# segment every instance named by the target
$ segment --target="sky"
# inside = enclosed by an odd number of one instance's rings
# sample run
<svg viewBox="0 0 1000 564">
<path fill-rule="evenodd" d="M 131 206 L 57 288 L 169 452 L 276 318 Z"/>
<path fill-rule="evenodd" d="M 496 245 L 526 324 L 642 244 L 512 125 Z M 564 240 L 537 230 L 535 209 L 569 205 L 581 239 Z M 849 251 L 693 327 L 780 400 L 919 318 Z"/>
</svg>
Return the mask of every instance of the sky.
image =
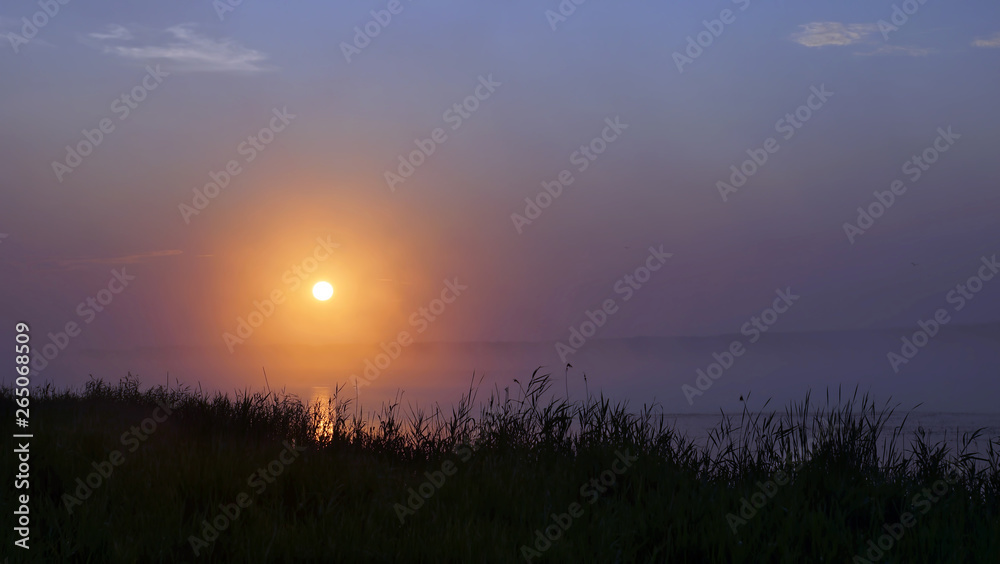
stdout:
<svg viewBox="0 0 1000 564">
<path fill-rule="evenodd" d="M 1000 323 L 1000 292 L 983 275 L 958 311 L 957 286 L 985 273 L 1000 248 L 999 183 L 1000 5 L 988 2 L 904 2 L 622 1 L 473 3 L 454 1 L 277 4 L 204 2 L 140 6 L 130 2 L 6 3 L 0 13 L 0 165 L 4 171 L 0 212 L 0 319 L 10 340 L 15 321 L 28 321 L 40 348 L 77 323 L 66 350 L 121 350 L 139 347 L 216 347 L 236 356 L 250 347 L 387 343 L 406 331 L 415 342 L 563 342 L 612 301 L 591 339 L 736 335 L 784 291 L 800 297 L 776 322 L 774 332 L 914 331 L 944 308 L 953 327 Z M 317 303 L 308 290 L 319 279 L 335 285 L 334 299 Z M 573 362 L 571 354 L 537 362 Z"/>
</svg>

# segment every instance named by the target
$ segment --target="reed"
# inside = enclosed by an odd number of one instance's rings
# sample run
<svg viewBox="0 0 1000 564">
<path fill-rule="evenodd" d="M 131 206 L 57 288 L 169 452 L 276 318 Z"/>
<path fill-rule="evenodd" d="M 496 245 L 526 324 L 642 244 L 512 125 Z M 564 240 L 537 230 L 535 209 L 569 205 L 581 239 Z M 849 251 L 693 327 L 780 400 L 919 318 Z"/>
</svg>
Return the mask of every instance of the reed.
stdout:
<svg viewBox="0 0 1000 564">
<path fill-rule="evenodd" d="M 206 394 L 182 385 L 145 388 L 131 375 L 115 384 L 93 379 L 78 390 L 32 389 L 32 547 L 29 555 L 12 549 L 12 528 L 4 527 L 4 550 L 12 562 L 525 562 L 522 546 L 535 547 L 538 533 L 575 501 L 586 511 L 532 562 L 858 562 L 875 539 L 916 505 L 915 496 L 947 477 L 950 485 L 880 559 L 889 562 L 998 562 L 1000 556 L 1000 439 L 973 430 L 961 437 L 955 451 L 918 433 L 909 440 L 886 422 L 898 407 L 839 390 L 817 406 L 810 395 L 778 412 L 763 405 L 734 416 L 723 414 L 706 442 L 698 443 L 666 424 L 656 404 L 634 408 L 600 394 L 575 401 L 555 395 L 552 376 L 536 370 L 527 381 L 479 400 L 480 379 L 451 408 L 403 406 L 402 395 L 368 413 L 339 387 L 325 405 L 308 405 L 283 390 Z M 189 538 L 248 488 L 248 477 L 278 457 L 285 442 L 305 450 L 266 486 L 196 557 Z M 173 411 L 85 500 L 68 511 L 65 500 L 112 450 L 124 451 L 122 435 L 166 403 Z M 636 460 L 594 503 L 581 502 L 581 489 L 625 451 Z M 398 514 L 412 492 L 449 461 L 456 468 L 404 521 Z M 0 389 L 2 418 L 13 419 L 13 389 Z M 767 501 L 748 518 L 744 503 L 765 486 Z M 12 448 L 4 448 L 0 466 L 17 467 Z M 12 489 L 3 488 L 3 507 L 13 506 Z M 787 482 L 772 489 L 777 476 L 787 476 Z M 733 527 L 731 514 L 745 521 Z"/>
</svg>

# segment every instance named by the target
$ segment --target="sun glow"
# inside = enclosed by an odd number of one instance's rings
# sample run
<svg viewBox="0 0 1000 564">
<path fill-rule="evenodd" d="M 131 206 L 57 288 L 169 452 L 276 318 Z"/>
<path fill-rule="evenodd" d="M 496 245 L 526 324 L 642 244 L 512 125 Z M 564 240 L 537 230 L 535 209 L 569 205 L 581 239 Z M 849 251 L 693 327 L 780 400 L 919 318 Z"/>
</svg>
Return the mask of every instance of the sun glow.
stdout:
<svg viewBox="0 0 1000 564">
<path fill-rule="evenodd" d="M 322 281 L 315 284 L 313 288 L 313 295 L 317 300 L 324 301 L 328 300 L 334 295 L 334 289 L 332 285 L 324 281 Z"/>
</svg>

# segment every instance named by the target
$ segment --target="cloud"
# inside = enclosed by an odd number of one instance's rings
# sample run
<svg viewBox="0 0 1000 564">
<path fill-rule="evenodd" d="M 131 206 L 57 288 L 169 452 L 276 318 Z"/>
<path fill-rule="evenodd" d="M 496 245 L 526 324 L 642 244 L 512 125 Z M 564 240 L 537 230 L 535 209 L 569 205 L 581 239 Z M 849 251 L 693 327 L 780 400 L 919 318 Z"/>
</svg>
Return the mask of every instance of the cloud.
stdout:
<svg viewBox="0 0 1000 564">
<path fill-rule="evenodd" d="M 18 40 L 14 36 L 22 38 L 20 46 L 23 46 L 25 40 L 21 35 L 24 24 L 23 19 L 16 19 L 0 15 L 0 39 L 13 43 Z M 37 36 L 26 42 L 33 45 L 44 45 L 48 47 L 54 47 L 53 44 Z"/>
<path fill-rule="evenodd" d="M 987 38 L 978 38 L 973 41 L 972 45 L 976 47 L 987 48 L 1000 48 L 1000 32 L 999 32 Z"/>
<path fill-rule="evenodd" d="M 845 24 L 837 22 L 814 22 L 798 26 L 801 30 L 792 34 L 790 40 L 807 47 L 816 48 L 824 47 L 865 46 L 870 50 L 864 51 L 856 51 L 855 55 L 866 56 L 897 55 L 918 57 L 928 55 L 937 51 L 934 49 L 902 45 L 888 45 L 877 40 L 879 29 L 876 24 Z M 876 47 L 870 47 L 877 43 L 882 43 Z"/>
<path fill-rule="evenodd" d="M 927 55 L 938 52 L 934 49 L 911 46 L 882 45 L 872 51 L 866 52 L 858 52 L 855 54 L 863 56 L 886 55 L 901 55 L 918 57 Z"/>
<path fill-rule="evenodd" d="M 122 26 L 113 25 L 108 33 L 91 33 L 88 37 L 96 41 L 104 52 L 128 59 L 151 63 L 161 63 L 172 70 L 183 72 L 257 72 L 271 70 L 262 63 L 267 60 L 267 56 L 258 51 L 244 47 L 231 39 L 212 39 L 196 32 L 193 24 L 183 24 L 170 27 L 159 33 L 169 36 L 169 40 L 160 44 L 128 45 L 112 44 L 132 40 L 137 33 Z"/>
<path fill-rule="evenodd" d="M 182 250 L 164 250 L 116 257 L 100 258 L 58 259 L 45 263 L 47 266 L 59 268 L 72 269 L 90 265 L 119 265 L 136 264 L 158 258 L 183 254 Z"/>
<path fill-rule="evenodd" d="M 133 39 L 133 33 L 122 25 L 112 25 L 108 26 L 108 31 L 105 33 L 92 33 L 87 36 L 99 40 L 129 40 Z"/>
<path fill-rule="evenodd" d="M 801 45 L 808 47 L 843 46 L 851 45 L 868 40 L 870 36 L 879 31 L 876 24 L 845 24 L 837 22 L 813 22 L 799 26 L 801 30 L 792 34 L 791 39 Z"/>
</svg>

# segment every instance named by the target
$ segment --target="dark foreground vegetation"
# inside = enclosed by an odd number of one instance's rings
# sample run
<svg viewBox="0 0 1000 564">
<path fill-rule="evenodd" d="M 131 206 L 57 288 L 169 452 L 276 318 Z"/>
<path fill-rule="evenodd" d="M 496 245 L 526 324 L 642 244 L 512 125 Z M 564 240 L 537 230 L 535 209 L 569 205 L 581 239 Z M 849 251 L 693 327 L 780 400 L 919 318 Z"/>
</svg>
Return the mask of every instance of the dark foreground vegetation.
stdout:
<svg viewBox="0 0 1000 564">
<path fill-rule="evenodd" d="M 894 408 L 857 396 L 829 398 L 818 408 L 808 398 L 778 414 L 722 416 L 706 447 L 700 446 L 662 425 L 652 406 L 634 412 L 599 397 L 580 403 L 551 397 L 547 376 L 535 376 L 511 397 L 498 391 L 482 404 L 471 390 L 453 410 L 420 412 L 398 402 L 368 416 L 357 415 L 351 402 L 340 398 L 308 410 L 295 396 L 267 393 L 207 396 L 187 388 L 142 390 L 132 377 L 114 385 L 94 380 L 78 391 L 31 390 L 31 550 L 13 547 L 15 445 L 7 433 L 0 466 L 5 474 L 2 553 L 12 562 L 623 562 L 720 563 L 819 562 L 1000 563 L 1000 439 L 968 434 L 956 452 L 916 437 L 907 442 L 885 423 Z M 14 390 L 0 389 L 0 418 L 14 421 Z"/>
</svg>

